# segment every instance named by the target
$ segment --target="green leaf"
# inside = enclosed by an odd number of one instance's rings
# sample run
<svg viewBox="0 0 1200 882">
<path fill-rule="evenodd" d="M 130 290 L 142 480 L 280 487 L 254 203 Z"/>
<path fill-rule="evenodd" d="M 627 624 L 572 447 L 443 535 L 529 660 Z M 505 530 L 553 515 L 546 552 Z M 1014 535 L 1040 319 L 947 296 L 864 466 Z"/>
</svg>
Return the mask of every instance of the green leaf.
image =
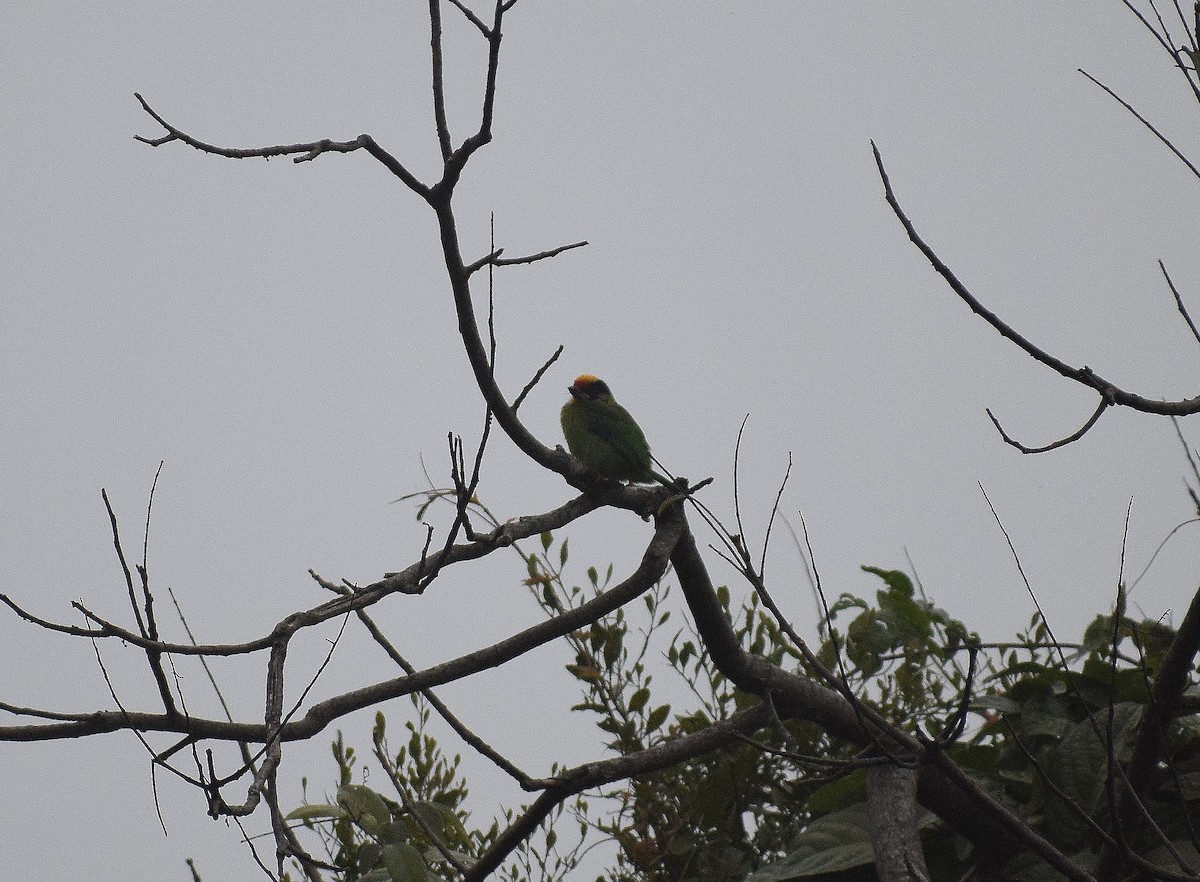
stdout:
<svg viewBox="0 0 1200 882">
<path fill-rule="evenodd" d="M 973 697 L 969 704 L 969 708 L 976 711 L 993 710 L 1003 713 L 1016 713 L 1020 711 L 1021 707 L 1018 703 L 1003 695 L 984 694 Z"/>
<path fill-rule="evenodd" d="M 568 540 L 564 539 L 560 547 L 560 552 L 559 556 L 560 560 L 560 566 L 565 566 L 568 559 Z"/>
<path fill-rule="evenodd" d="M 553 541 L 553 536 L 551 531 L 546 531 L 540 534 L 540 539 L 542 546 L 544 552 L 548 551 Z"/>
<path fill-rule="evenodd" d="M 879 592 L 878 597 L 881 612 L 885 614 L 885 619 L 894 631 L 893 641 L 907 644 L 922 643 L 928 640 L 932 633 L 932 622 L 928 611 L 920 604 L 907 595 L 888 592 Z"/>
<path fill-rule="evenodd" d="M 364 785 L 348 784 L 338 788 L 337 801 L 346 811 L 351 819 L 368 833 L 374 836 L 379 835 L 389 824 L 391 817 L 390 811 L 386 803 L 378 793 Z"/>
<path fill-rule="evenodd" d="M 870 825 L 866 804 L 861 802 L 814 820 L 794 839 L 795 849 L 780 861 L 763 867 L 748 877 L 746 882 L 790 882 L 874 865 L 875 857 L 869 835 Z M 930 829 L 938 824 L 937 818 L 926 810 L 918 808 L 918 830 Z"/>
<path fill-rule="evenodd" d="M 434 801 L 419 801 L 412 807 L 429 828 L 439 834 L 443 840 L 456 843 L 465 842 L 468 838 L 468 834 L 457 814 L 448 806 L 442 803 Z"/>
<path fill-rule="evenodd" d="M 1105 734 L 1105 727 L 1102 722 L 1099 738 L 1091 721 L 1085 720 L 1069 729 L 1050 753 L 1045 772 L 1067 798 L 1089 815 L 1094 815 L 1106 801 L 1105 791 L 1108 751 L 1102 739 Z M 1053 791 L 1047 790 L 1044 797 L 1047 829 L 1054 843 L 1069 850 L 1085 847 L 1091 830 Z M 1143 710 L 1139 705 L 1119 704 L 1114 707 L 1114 736 L 1118 758 L 1133 733 Z"/>
<path fill-rule="evenodd" d="M 1165 846 L 1159 846 L 1145 856 L 1148 861 L 1165 870 L 1178 872 L 1178 864 L 1170 850 Z M 1176 840 L 1171 844 L 1179 857 L 1193 867 L 1200 865 L 1200 854 L 1190 840 Z"/>
<path fill-rule="evenodd" d="M 338 820 L 348 817 L 346 811 L 338 806 L 326 804 L 311 804 L 298 807 L 287 814 L 284 820 L 295 820 L 308 821 L 324 819 L 333 819 Z"/>
<path fill-rule="evenodd" d="M 657 707 L 651 711 L 647 718 L 646 727 L 647 733 L 653 732 L 660 728 L 670 714 L 670 704 L 665 704 Z"/>
<path fill-rule="evenodd" d="M 607 668 L 613 668 L 620 656 L 623 644 L 624 631 L 616 627 L 612 627 L 607 633 L 603 650 L 603 655 Z"/>
<path fill-rule="evenodd" d="M 890 591 L 903 597 L 911 599 L 915 595 L 914 587 L 909 577 L 901 571 L 895 570 L 885 570 L 870 566 L 862 566 L 863 571 L 873 574 L 881 578 L 887 585 Z"/>
<path fill-rule="evenodd" d="M 864 769 L 858 769 L 850 774 L 818 788 L 809 798 L 805 804 L 806 809 L 815 816 L 824 816 L 862 802 L 866 795 L 866 774 Z"/>
<path fill-rule="evenodd" d="M 590 665 L 569 664 L 565 666 L 566 670 L 578 679 L 588 682 L 598 682 L 601 678 L 600 673 L 595 667 Z"/>
<path fill-rule="evenodd" d="M 383 849 L 381 859 L 390 877 L 391 882 L 427 882 L 428 877 L 426 865 L 420 854 L 413 846 L 406 843 L 394 843 Z"/>
<path fill-rule="evenodd" d="M 847 593 L 842 593 L 829 610 L 831 619 L 837 616 L 838 613 L 848 609 L 868 609 L 869 605 L 863 599 Z"/>
<path fill-rule="evenodd" d="M 841 872 L 874 864 L 875 856 L 868 834 L 869 824 L 865 805 L 857 804 L 840 811 L 818 818 L 796 837 L 794 850 L 780 861 L 764 866 L 748 878 L 746 882 L 790 882 L 825 874 Z"/>
<path fill-rule="evenodd" d="M 695 655 L 697 651 L 695 644 L 689 640 L 684 642 L 679 652 L 679 666 L 686 666 L 690 658 Z"/>
<path fill-rule="evenodd" d="M 634 692 L 629 701 L 628 708 L 631 713 L 637 713 L 646 705 L 650 697 L 650 690 L 643 686 Z"/>
<path fill-rule="evenodd" d="M 1194 800 L 1200 798 L 1200 773 L 1193 772 L 1184 774 L 1178 776 L 1178 782 L 1182 795 L 1185 800 Z M 1169 791 L 1169 797 L 1174 797 L 1174 793 Z"/>
</svg>

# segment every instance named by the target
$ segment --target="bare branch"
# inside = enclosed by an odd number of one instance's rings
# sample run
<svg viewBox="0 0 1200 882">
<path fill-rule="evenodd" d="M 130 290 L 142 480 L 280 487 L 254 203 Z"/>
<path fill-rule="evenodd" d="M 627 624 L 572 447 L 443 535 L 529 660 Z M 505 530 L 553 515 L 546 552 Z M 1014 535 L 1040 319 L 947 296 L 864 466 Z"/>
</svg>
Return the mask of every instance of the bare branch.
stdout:
<svg viewBox="0 0 1200 882">
<path fill-rule="evenodd" d="M 120 537 L 117 519 L 106 490 L 102 488 L 102 499 L 109 517 L 114 546 L 126 583 L 130 604 L 137 622 L 139 633 L 144 637 L 148 635 L 135 594 L 131 571 L 126 561 Z"/>
<path fill-rule="evenodd" d="M 1200 170 L 1161 132 L 1131 105 L 1119 96 L 1109 87 L 1085 71 L 1081 68 L 1077 71 L 1098 86 L 1120 104 L 1140 122 L 1179 158 L 1196 177 L 1200 178 Z"/>
<path fill-rule="evenodd" d="M 1200 333 L 1189 314 L 1178 290 L 1171 279 L 1165 268 L 1164 262 L 1160 259 L 1158 263 L 1166 281 L 1174 297 L 1178 310 L 1184 319 L 1192 333 L 1193 337 L 1200 343 Z"/>
<path fill-rule="evenodd" d="M 297 163 L 309 161 L 326 152 L 349 153 L 364 148 L 415 192 L 428 200 L 430 190 L 389 153 L 381 148 L 369 134 L 363 134 L 350 141 L 339 142 L 326 139 L 289 145 L 254 148 L 226 148 L 204 142 L 189 135 L 169 123 L 155 111 L 139 93 L 134 93 L 144 110 L 169 133 L 155 140 L 135 135 L 136 140 L 154 147 L 178 140 L 202 152 L 229 158 L 260 158 L 269 159 L 274 156 L 302 154 L 293 160 Z"/>
<path fill-rule="evenodd" d="M 662 576 L 684 524 L 671 520 L 659 525 L 637 569 L 625 580 L 582 605 L 489 646 L 423 670 L 414 675 L 388 680 L 347 692 L 314 704 L 301 719 L 272 726 L 269 721 L 281 715 L 281 678 L 270 672 L 280 670 L 287 641 L 280 639 L 271 644 L 272 663 L 268 665 L 268 698 L 275 710 L 269 709 L 266 724 L 232 723 L 210 719 L 129 712 L 107 712 L 66 715 L 67 722 L 41 726 L 0 726 L 0 741 L 53 740 L 122 729 L 174 732 L 198 738 L 259 743 L 300 740 L 312 737 L 336 718 L 387 700 L 463 678 L 497 666 L 601 618 L 650 589 Z M 331 601 L 327 608 L 339 603 L 342 614 L 358 609 L 362 592 Z M 284 627 L 282 634 L 292 633 Z"/>
<path fill-rule="evenodd" d="M 1074 442 L 1080 438 L 1094 426 L 1104 412 L 1112 403 L 1106 400 L 1101 400 L 1100 404 L 1089 419 L 1079 430 L 1066 437 L 1041 447 L 1029 447 L 1009 436 L 993 413 L 990 408 L 985 410 L 1004 442 L 1014 447 L 1024 454 L 1033 454 L 1047 452 Z"/>
<path fill-rule="evenodd" d="M 1183 75 L 1195 97 L 1200 101 L 1200 85 L 1193 76 L 1195 69 L 1189 69 L 1180 56 L 1188 53 L 1187 47 L 1176 48 L 1165 23 L 1152 1 L 1151 7 L 1155 14 L 1159 27 L 1152 25 L 1142 13 L 1132 4 L 1131 0 L 1122 0 L 1123 4 L 1132 12 L 1152 35 L 1171 59 L 1173 64 Z M 1179 6 L 1177 1 L 1175 5 L 1176 12 L 1182 23 L 1186 34 L 1191 44 L 1191 51 L 1195 52 L 1197 48 L 1197 34 L 1191 29 Z M 1197 12 L 1200 19 L 1200 7 Z"/>
<path fill-rule="evenodd" d="M 347 692 L 312 706 L 303 719 L 284 729 L 288 736 L 293 726 L 297 733 L 311 729 L 318 731 L 334 719 L 357 710 L 425 688 L 434 687 L 504 663 L 554 639 L 593 622 L 635 598 L 654 585 L 665 571 L 668 560 L 684 528 L 682 523 L 672 520 L 659 524 L 637 570 L 618 585 L 608 589 L 589 601 L 487 647 L 449 661 L 424 669 L 416 675 L 397 678 Z"/>
<path fill-rule="evenodd" d="M 552 258 L 568 250 L 588 246 L 588 242 L 584 240 L 533 254 L 516 258 L 502 258 L 503 249 L 498 249 L 468 265 L 466 269 L 468 273 L 472 274 L 485 266 L 508 266 L 533 263 L 542 260 Z"/>
<path fill-rule="evenodd" d="M 892 187 L 878 148 L 872 140 L 871 146 L 885 192 L 886 200 L 911 240 L 957 295 L 975 312 L 1003 336 L 1015 344 L 1033 358 L 1063 376 L 1099 393 L 1104 401 L 1150 414 L 1182 416 L 1200 412 L 1200 396 L 1178 401 L 1166 401 L 1153 399 L 1125 391 L 1098 375 L 1088 367 L 1074 368 L 1032 343 L 983 305 L 966 287 L 921 237 L 899 204 Z"/>
<path fill-rule="evenodd" d="M 516 398 L 513 403 L 512 407 L 514 414 L 527 396 L 538 383 L 547 371 L 558 359 L 564 351 L 564 347 L 560 344 L 555 351 L 546 362 L 542 365 Z"/>
<path fill-rule="evenodd" d="M 440 6 L 441 0 L 429 0 L 429 6 L 433 102 L 436 131 L 443 162 L 447 162 L 452 154 L 451 136 L 446 115 L 444 91 L 444 68 Z"/>
<path fill-rule="evenodd" d="M 459 0 L 449 0 L 469 21 L 477 27 L 486 39 L 490 39 L 491 34 L 487 26 L 467 7 Z"/>
<path fill-rule="evenodd" d="M 432 689 L 422 689 L 420 694 L 467 744 L 515 780 L 525 790 L 534 789 L 536 784 L 535 780 L 506 758 L 464 724 L 437 695 Z M 366 611 L 360 610 L 356 613 L 370 634 L 394 662 L 410 676 L 417 674 L 417 670 L 402 656 Z"/>
<path fill-rule="evenodd" d="M 1146 29 L 1151 33 L 1168 54 L 1175 56 L 1169 33 L 1156 8 L 1152 7 L 1157 19 L 1159 27 L 1152 25 L 1142 12 L 1135 7 L 1130 0 L 1122 0 L 1123 5 L 1135 15 Z"/>
</svg>

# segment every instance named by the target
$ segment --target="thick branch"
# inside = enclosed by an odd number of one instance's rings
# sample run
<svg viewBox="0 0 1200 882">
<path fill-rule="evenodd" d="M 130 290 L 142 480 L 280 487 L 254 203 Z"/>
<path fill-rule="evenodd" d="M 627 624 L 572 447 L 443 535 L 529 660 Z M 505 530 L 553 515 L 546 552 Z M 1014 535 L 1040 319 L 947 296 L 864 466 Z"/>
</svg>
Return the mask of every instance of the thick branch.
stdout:
<svg viewBox="0 0 1200 882">
<path fill-rule="evenodd" d="M 871 825 L 872 844 L 876 857 L 876 871 L 880 882 L 929 882 L 929 875 L 922 851 L 916 820 L 916 801 L 917 779 L 915 770 L 888 764 L 869 767 L 866 772 L 867 782 L 867 802 Z"/>
<path fill-rule="evenodd" d="M 542 821 L 564 800 L 587 789 L 667 768 L 736 743 L 770 723 L 768 706 L 760 704 L 725 720 L 715 722 L 701 731 L 682 736 L 649 749 L 604 761 L 588 763 L 560 773 L 553 784 L 511 825 L 501 833 L 494 845 L 477 860 L 463 882 L 486 879 L 518 845 L 531 835 Z"/>
<path fill-rule="evenodd" d="M 1153 771 L 1162 758 L 1166 739 L 1167 724 L 1176 714 L 1180 698 L 1200 647 L 1200 591 L 1197 591 L 1156 675 L 1151 692 L 1151 701 L 1143 716 L 1125 777 L 1130 789 L 1120 791 L 1117 796 L 1118 816 L 1115 827 L 1125 832 L 1124 839 L 1128 838 L 1140 814 L 1138 803 L 1144 797 L 1153 777 Z M 1097 875 L 1101 880 L 1116 879 L 1120 872 L 1120 849 L 1109 846 L 1105 849 Z"/>
<path fill-rule="evenodd" d="M 799 716 L 816 722 L 833 736 L 861 744 L 869 740 L 850 703 L 840 694 L 811 680 L 788 672 L 744 651 L 718 599 L 705 565 L 679 505 L 671 505 L 659 519 L 664 522 L 676 520 L 684 524 L 682 536 L 672 552 L 671 560 L 697 630 L 713 663 L 724 676 L 744 691 L 759 695 L 771 693 L 781 716 Z"/>
<path fill-rule="evenodd" d="M 919 767 L 919 793 L 923 804 L 964 834 L 970 835 L 981 849 L 999 849 L 1016 840 L 1030 849 L 1076 882 L 1091 882 L 1090 877 L 1073 867 L 1069 859 L 994 799 L 988 797 L 935 745 L 922 744 L 861 705 L 858 709 L 838 691 L 789 672 L 743 650 L 717 598 L 709 576 L 690 533 L 686 529 L 672 553 L 671 561 L 698 631 L 717 670 L 743 690 L 760 695 L 769 694 L 781 718 L 803 718 L 817 723 L 832 736 L 858 744 L 883 743 L 914 756 Z M 661 519 L 683 518 L 682 509 L 672 505 Z M 863 725 L 872 726 L 870 734 Z"/>
</svg>

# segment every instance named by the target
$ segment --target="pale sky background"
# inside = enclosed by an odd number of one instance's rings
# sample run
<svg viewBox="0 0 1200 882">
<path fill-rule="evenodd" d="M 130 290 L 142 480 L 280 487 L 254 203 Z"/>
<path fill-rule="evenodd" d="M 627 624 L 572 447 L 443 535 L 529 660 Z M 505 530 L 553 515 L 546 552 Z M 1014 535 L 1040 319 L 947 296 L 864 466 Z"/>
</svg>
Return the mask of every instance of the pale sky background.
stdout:
<svg viewBox="0 0 1200 882">
<path fill-rule="evenodd" d="M 828 594 L 876 590 L 860 564 L 906 568 L 906 549 L 932 599 L 991 640 L 1025 626 L 1033 610 L 977 484 L 987 487 L 1058 636 L 1070 640 L 1114 595 L 1125 507 L 1133 497 L 1126 570 L 1139 573 L 1167 532 L 1189 516 L 1184 458 L 1169 421 L 1117 411 L 1069 449 L 1027 458 L 1001 443 L 983 408 L 1032 445 L 1069 434 L 1093 411 L 1095 397 L 1037 366 L 967 311 L 910 244 L 884 202 L 867 141 L 877 140 L 903 204 L 928 241 L 990 307 L 1051 352 L 1150 397 L 1194 396 L 1198 354 L 1154 263 L 1160 257 L 1200 316 L 1194 177 L 1114 102 L 1075 71 L 1079 66 L 1111 85 L 1195 155 L 1197 110 L 1160 50 L 1121 3 L 563 3 L 523 0 L 507 18 L 494 139 L 471 163 L 456 198 L 465 253 L 485 254 L 489 211 L 510 256 L 587 238 L 590 247 L 498 276 L 499 377 L 513 395 L 560 342 L 567 350 L 521 413 L 548 444 L 561 441 L 556 414 L 575 373 L 599 373 L 640 421 L 661 460 L 676 473 L 716 479 L 704 499 L 729 514 L 733 442 L 744 414 L 743 508 L 756 543 L 790 451 L 795 461 L 782 509 L 805 514 Z M 370 134 L 428 181 L 436 175 L 423 3 L 9 3 L 0 8 L 0 235 L 0 556 L 6 592 L 42 617 L 78 623 L 71 600 L 129 622 L 99 489 L 107 487 L 135 555 L 152 477 L 164 459 L 149 544 L 152 582 L 175 589 L 200 640 L 233 643 L 263 634 L 287 612 L 325 600 L 305 570 L 364 583 L 416 560 L 424 533 L 411 507 L 388 502 L 424 485 L 419 456 L 444 481 L 448 430 L 476 440 L 483 411 L 458 340 L 431 212 L 364 152 L 301 164 L 213 158 L 176 144 L 152 150 L 132 138 L 162 134 L 132 98 L 138 90 L 169 120 L 202 140 L 243 147 Z M 158 826 L 146 752 L 129 732 L 80 741 L 0 745 L 0 879 L 184 880 L 189 855 L 208 882 L 257 876 L 236 829 L 207 819 L 200 794 L 158 775 L 165 838 Z M 465 719 L 534 774 L 604 754 L 591 721 L 565 711 L 578 695 L 554 646 L 507 670 L 443 692 Z M 375 613 L 418 666 L 474 650 L 538 619 L 514 557 L 451 572 L 422 599 L 392 598 Z M 70 712 L 113 707 L 91 647 L 0 615 L 2 700 Z M 574 492 L 495 439 L 480 492 L 504 518 L 549 509 Z M 629 572 L 650 527 L 624 513 L 599 513 L 570 531 L 579 580 L 589 562 Z M 1131 599 L 1146 616 L 1179 616 L 1197 581 L 1194 526 L 1169 545 Z M 483 42 L 447 8 L 456 141 L 474 129 Z M 328 745 L 338 727 L 365 750 L 372 715 L 363 713 L 288 751 L 280 777 L 296 804 L 303 775 L 318 793 L 334 785 Z M 352 625 L 312 699 L 396 674 Z M 797 556 L 781 532 L 770 562 L 776 590 L 802 634 L 816 635 L 816 618 Z M 127 708 L 158 710 L 141 655 L 110 641 L 100 649 Z M 262 658 L 215 666 L 243 718 L 261 718 Z M 481 821 L 520 797 L 472 761 L 473 805 Z M 292 645 L 289 683 L 305 684 L 326 650 L 327 630 Z M 217 713 L 196 666 L 180 664 L 193 713 Z M 181 640 L 164 592 L 157 607 L 167 633 Z M 410 704 L 385 706 L 397 738 Z"/>
</svg>

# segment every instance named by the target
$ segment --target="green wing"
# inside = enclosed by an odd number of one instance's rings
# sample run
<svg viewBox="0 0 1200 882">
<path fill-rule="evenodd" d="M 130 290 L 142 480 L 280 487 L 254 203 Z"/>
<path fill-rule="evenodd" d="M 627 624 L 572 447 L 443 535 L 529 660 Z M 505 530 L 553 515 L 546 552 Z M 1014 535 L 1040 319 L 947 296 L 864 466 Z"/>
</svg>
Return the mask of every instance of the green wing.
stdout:
<svg viewBox="0 0 1200 882">
<path fill-rule="evenodd" d="M 649 447 L 640 428 L 624 408 L 612 400 L 603 402 L 574 401 L 563 407 L 562 422 L 565 437 L 573 454 L 592 471 L 609 479 L 642 481 L 651 480 Z"/>
<path fill-rule="evenodd" d="M 647 477 L 650 467 L 650 450 L 644 434 L 634 419 L 620 404 L 613 401 L 596 408 L 589 408 L 588 425 L 593 434 L 606 443 L 613 457 L 623 465 L 627 473 L 624 477 L 639 479 Z"/>
</svg>

